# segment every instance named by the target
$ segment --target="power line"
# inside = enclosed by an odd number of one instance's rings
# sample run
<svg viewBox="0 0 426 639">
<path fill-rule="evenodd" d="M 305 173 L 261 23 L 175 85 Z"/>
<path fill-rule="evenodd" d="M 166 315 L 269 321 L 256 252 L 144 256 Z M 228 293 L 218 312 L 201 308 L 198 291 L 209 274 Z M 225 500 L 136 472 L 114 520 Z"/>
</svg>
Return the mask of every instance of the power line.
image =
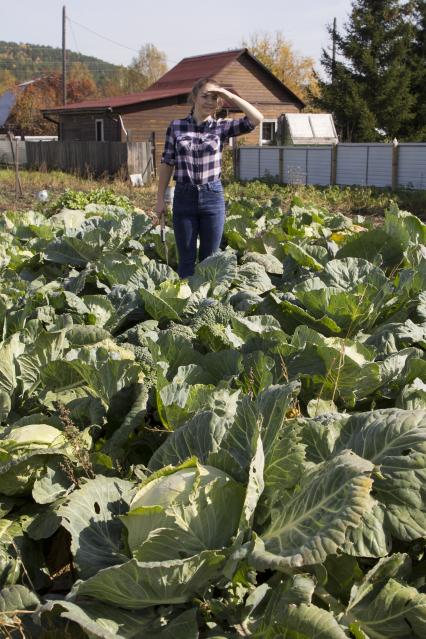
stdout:
<svg viewBox="0 0 426 639">
<path fill-rule="evenodd" d="M 115 44 L 119 46 L 134 52 L 139 53 L 140 49 L 135 49 L 111 39 L 111 38 L 102 35 L 90 28 L 72 19 L 67 16 L 67 20 L 94 34 L 100 38 Z M 178 61 L 168 58 L 169 62 L 177 64 Z"/>
<path fill-rule="evenodd" d="M 10 72 L 19 71 L 23 67 L 38 69 L 55 69 L 58 65 L 60 66 L 61 62 L 60 58 L 39 62 L 30 61 L 21 65 L 17 64 L 14 66 L 9 62 L 5 62 L 0 59 L 0 69 L 6 69 L 12 71 Z M 99 70 L 109 74 L 113 73 L 120 68 L 128 69 L 123 65 L 114 65 L 110 63 L 93 62 L 82 60 L 68 60 L 68 64 L 70 65 L 82 63 L 89 68 L 95 70 Z"/>
<path fill-rule="evenodd" d="M 116 45 L 134 52 L 138 53 L 140 52 L 136 49 L 129 47 L 107 37 L 102 35 L 86 26 L 81 24 L 76 21 L 71 19 L 68 16 L 67 21 L 72 22 L 78 26 L 92 33 L 100 38 L 108 41 Z"/>
<path fill-rule="evenodd" d="M 140 50 L 130 47 L 101 34 L 94 30 L 72 19 L 67 14 L 66 19 L 70 24 L 72 34 L 76 47 L 78 55 L 85 56 L 85 55 L 80 52 L 77 42 L 74 30 L 72 27 L 72 23 L 84 29 L 100 38 L 133 52 L 138 53 Z M 4 67 L 10 69 L 10 64 L 0 59 L 0 68 Z M 177 64 L 178 61 L 170 59 L 167 55 L 167 60 L 173 64 Z M 91 65 L 87 62 L 85 62 L 86 66 L 96 69 L 97 68 L 95 64 Z M 111 63 L 105 63 L 114 66 L 129 68 L 125 65 L 118 65 Z M 52 60 L 51 64 L 55 65 L 61 62 L 59 58 L 58 62 Z M 45 69 L 46 67 L 46 63 L 41 63 Z M 42 48 L 46 45 L 37 45 Z M 95 57 L 93 56 L 86 56 L 89 57 Z"/>
<path fill-rule="evenodd" d="M 19 63 L 12 64 L 9 62 L 5 62 L 0 60 L 0 67 L 12 70 L 17 68 L 28 67 L 53 67 L 58 64 L 62 64 L 60 58 L 56 59 L 52 59 L 47 61 L 37 62 L 30 60 L 29 62 Z M 114 65 L 110 63 L 105 63 L 105 66 L 102 62 L 90 62 L 82 60 L 69 60 L 70 65 L 71 64 L 83 62 L 86 66 L 96 68 L 103 69 L 107 70 L 108 66 L 112 67 L 111 71 L 113 71 L 117 68 L 128 68 L 123 65 Z"/>
<path fill-rule="evenodd" d="M 75 34 L 71 21 L 70 22 L 70 27 L 73 38 L 77 52 L 80 54 L 78 55 L 82 55 L 80 50 L 79 49 L 76 38 Z M 69 17 L 68 20 L 69 22 Z"/>
<path fill-rule="evenodd" d="M 114 74 L 117 70 L 121 69 L 126 72 L 139 75 L 143 75 L 140 71 L 123 65 L 110 65 L 116 68 L 109 69 L 104 67 L 102 63 L 93 64 L 78 60 L 68 60 L 67 65 L 71 66 L 82 63 L 91 71 L 101 73 L 108 76 Z M 30 70 L 35 72 L 42 73 L 46 71 L 56 71 L 60 66 L 61 62 L 59 59 L 51 62 L 33 63 Z M 12 74 L 17 72 L 22 73 L 22 69 L 13 68 L 8 64 L 0 62 L 0 70 L 4 69 L 9 70 Z"/>
</svg>

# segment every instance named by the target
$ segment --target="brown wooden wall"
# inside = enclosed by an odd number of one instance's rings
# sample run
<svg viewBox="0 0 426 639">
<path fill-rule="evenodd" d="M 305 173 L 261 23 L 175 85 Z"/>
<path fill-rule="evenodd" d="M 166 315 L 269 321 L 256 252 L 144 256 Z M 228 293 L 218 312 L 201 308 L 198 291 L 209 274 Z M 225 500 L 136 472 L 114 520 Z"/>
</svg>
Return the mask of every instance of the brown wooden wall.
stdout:
<svg viewBox="0 0 426 639">
<path fill-rule="evenodd" d="M 166 129 L 172 120 L 186 117 L 190 110 L 189 105 L 185 103 L 181 104 L 177 104 L 177 98 L 172 98 L 165 100 L 151 102 L 144 106 L 138 104 L 138 110 L 130 107 L 121 111 L 123 123 L 132 141 L 149 141 L 152 133 L 155 132 L 156 148 L 156 161 L 158 169 L 161 155 L 163 151 Z"/>
<path fill-rule="evenodd" d="M 233 61 L 219 73 L 215 77 L 220 84 L 234 88 L 237 93 L 259 109 L 266 119 L 276 119 L 283 113 L 295 113 L 300 112 L 302 106 L 299 101 L 272 77 L 247 56 L 242 56 L 237 60 Z M 259 126 L 254 131 L 242 138 L 243 142 L 247 144 L 258 144 L 260 139 Z M 229 117 L 240 117 L 243 113 L 231 113 Z"/>
<path fill-rule="evenodd" d="M 250 58 L 242 55 L 238 60 L 234 60 L 214 77 L 220 83 L 226 86 L 232 86 L 241 97 L 256 105 L 261 110 L 262 105 L 280 105 L 287 112 L 299 112 L 302 106 L 299 101 L 268 73 L 261 68 Z"/>
<path fill-rule="evenodd" d="M 105 112 L 96 114 L 92 113 L 60 115 L 60 141 L 71 141 L 75 140 L 86 141 L 96 141 L 95 121 L 102 118 L 104 122 L 104 141 L 121 141 L 120 130 L 120 126 L 115 115 L 114 119 Z"/>
</svg>

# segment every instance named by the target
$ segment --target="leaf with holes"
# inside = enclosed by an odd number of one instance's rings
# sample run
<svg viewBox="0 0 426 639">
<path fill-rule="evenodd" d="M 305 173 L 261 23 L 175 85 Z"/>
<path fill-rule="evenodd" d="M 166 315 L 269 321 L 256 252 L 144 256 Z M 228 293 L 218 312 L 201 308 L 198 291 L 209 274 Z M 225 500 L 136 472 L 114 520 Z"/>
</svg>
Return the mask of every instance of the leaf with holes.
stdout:
<svg viewBox="0 0 426 639">
<path fill-rule="evenodd" d="M 60 506 L 58 513 L 62 518 L 62 524 L 71 534 L 71 549 L 77 569 L 82 578 L 89 578 L 103 568 L 123 563 L 128 560 L 122 540 L 123 526 L 118 517 L 128 510 L 134 484 L 124 480 L 100 476 L 92 480 L 88 480 L 78 489 L 73 492 L 65 504 Z"/>
</svg>

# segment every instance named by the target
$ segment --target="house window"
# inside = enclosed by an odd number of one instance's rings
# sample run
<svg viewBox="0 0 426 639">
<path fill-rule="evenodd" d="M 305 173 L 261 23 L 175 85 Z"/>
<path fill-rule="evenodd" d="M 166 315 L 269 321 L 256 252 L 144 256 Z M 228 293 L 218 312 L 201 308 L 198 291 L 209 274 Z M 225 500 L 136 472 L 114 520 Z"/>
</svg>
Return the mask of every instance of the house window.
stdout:
<svg viewBox="0 0 426 639">
<path fill-rule="evenodd" d="M 277 119 L 266 119 L 265 121 L 264 119 L 260 128 L 260 145 L 269 145 L 273 143 L 277 129 Z"/>
<path fill-rule="evenodd" d="M 102 119 L 96 119 L 95 122 L 95 131 L 96 141 L 104 141 L 104 120 Z"/>
</svg>

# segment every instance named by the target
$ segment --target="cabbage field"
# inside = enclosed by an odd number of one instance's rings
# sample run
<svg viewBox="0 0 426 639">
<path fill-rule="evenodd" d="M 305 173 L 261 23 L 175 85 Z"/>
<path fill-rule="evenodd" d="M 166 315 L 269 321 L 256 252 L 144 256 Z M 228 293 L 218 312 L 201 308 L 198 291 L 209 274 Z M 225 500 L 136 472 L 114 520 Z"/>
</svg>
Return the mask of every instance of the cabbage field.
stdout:
<svg viewBox="0 0 426 639">
<path fill-rule="evenodd" d="M 422 639 L 426 638 L 426 228 L 419 218 L 392 205 L 379 226 L 361 218 L 315 208 L 295 199 L 289 210 L 282 210 L 277 197 L 259 204 L 254 198 L 229 196 L 223 250 L 199 264 L 190 280 L 178 280 L 172 229 L 163 237 L 148 215 L 127 205 L 80 203 L 80 208 L 5 213 L 0 220 L 0 328 L 0 631 L 5 638 L 178 639 Z"/>
</svg>

